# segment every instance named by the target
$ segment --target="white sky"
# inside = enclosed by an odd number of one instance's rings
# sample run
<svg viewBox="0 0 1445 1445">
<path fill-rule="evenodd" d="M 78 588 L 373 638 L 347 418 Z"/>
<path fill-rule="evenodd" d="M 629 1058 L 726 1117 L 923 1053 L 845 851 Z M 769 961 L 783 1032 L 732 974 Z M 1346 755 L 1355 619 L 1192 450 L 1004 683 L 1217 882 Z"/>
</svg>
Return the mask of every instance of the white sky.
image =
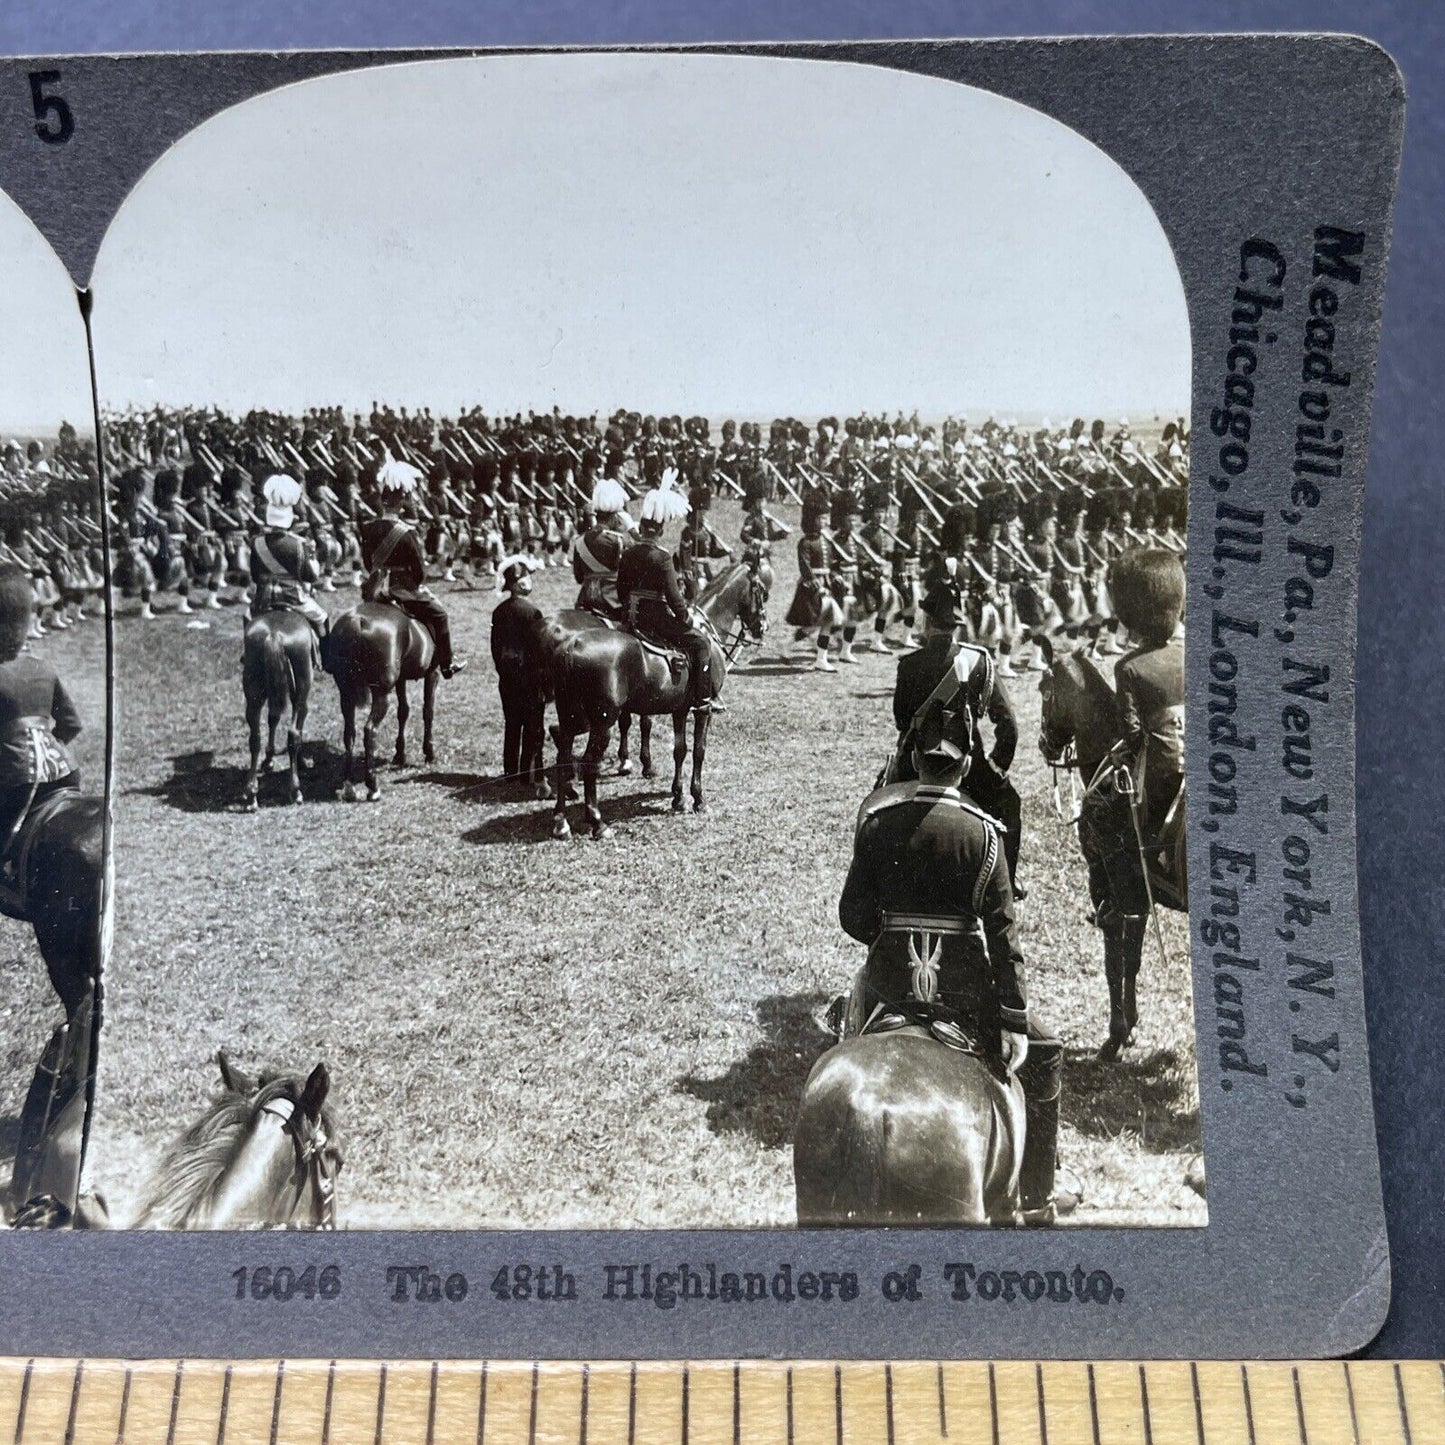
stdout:
<svg viewBox="0 0 1445 1445">
<path fill-rule="evenodd" d="M 62 419 L 70 421 L 81 433 L 89 435 L 94 427 L 84 328 L 73 283 L 47 241 L 7 196 L 0 192 L 0 435 L 55 434 Z"/>
<path fill-rule="evenodd" d="M 923 412 L 1175 415 L 1188 408 L 1189 348 L 1185 299 L 1166 239 L 1144 198 L 1114 162 L 1059 122 L 985 92 L 865 66 L 752 58 L 624 55 L 483 58 L 407 64 L 307 82 L 232 109 L 184 139 L 146 175 L 113 223 L 94 273 L 94 330 L 102 399 L 109 404 L 216 403 L 232 408 L 391 404 L 610 411 L 615 405 L 716 416 L 916 408 Z"/>
</svg>

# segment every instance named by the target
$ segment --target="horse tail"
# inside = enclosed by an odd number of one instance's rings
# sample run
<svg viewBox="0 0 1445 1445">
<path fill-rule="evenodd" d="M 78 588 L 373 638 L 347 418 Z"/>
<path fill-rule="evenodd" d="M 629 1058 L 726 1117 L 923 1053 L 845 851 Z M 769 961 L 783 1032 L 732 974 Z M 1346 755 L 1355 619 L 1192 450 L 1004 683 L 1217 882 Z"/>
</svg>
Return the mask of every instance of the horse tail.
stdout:
<svg viewBox="0 0 1445 1445">
<path fill-rule="evenodd" d="M 295 698 L 296 683 L 286 652 L 284 639 L 274 630 L 264 639 L 263 654 L 263 674 L 265 685 L 265 695 L 270 715 L 280 718 Z"/>
</svg>

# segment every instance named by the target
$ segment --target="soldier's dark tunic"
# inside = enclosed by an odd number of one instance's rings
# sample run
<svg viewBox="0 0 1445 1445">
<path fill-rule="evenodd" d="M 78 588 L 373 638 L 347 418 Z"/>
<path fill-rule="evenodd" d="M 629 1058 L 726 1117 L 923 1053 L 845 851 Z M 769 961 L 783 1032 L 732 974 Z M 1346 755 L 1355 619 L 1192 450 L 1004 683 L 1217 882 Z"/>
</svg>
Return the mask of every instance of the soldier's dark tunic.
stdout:
<svg viewBox="0 0 1445 1445">
<path fill-rule="evenodd" d="M 916 783 L 896 796 L 884 796 L 866 812 L 855 837 L 853 859 L 839 904 L 839 921 L 851 936 L 869 946 L 866 981 L 875 1001 L 894 1002 L 910 996 L 913 979 L 912 955 L 925 953 L 930 939 L 941 946 L 937 959 L 937 993 L 990 1053 L 996 1052 L 1001 1029 L 1022 1033 L 1028 1029 L 1028 1000 L 1012 895 L 996 824 L 953 789 Z"/>
<path fill-rule="evenodd" d="M 705 634 L 694 628 L 671 555 L 653 540 L 643 539 L 634 543 L 623 555 L 618 569 L 617 592 L 628 624 L 644 635 L 683 649 L 688 657 L 692 681 L 691 700 L 695 705 L 710 696 L 711 645 Z"/>
<path fill-rule="evenodd" d="M 617 528 L 599 524 L 592 527 L 574 541 L 572 560 L 574 578 L 581 585 L 577 605 L 581 608 L 597 611 L 611 617 L 620 617 L 620 602 L 617 592 L 617 572 L 628 541 Z"/>
<path fill-rule="evenodd" d="M 321 576 L 319 566 L 301 538 L 286 530 L 270 528 L 256 538 L 251 545 L 250 577 L 256 588 L 251 610 L 252 617 L 273 609 L 297 611 L 304 614 L 321 635 L 327 630 L 328 619 L 324 608 L 306 589 Z"/>
<path fill-rule="evenodd" d="M 491 620 L 491 651 L 497 673 L 500 697 L 504 716 L 504 772 L 507 777 L 534 783 L 543 781 L 544 698 L 531 645 L 545 618 L 539 609 L 526 599 L 511 594 L 495 607 Z"/>
<path fill-rule="evenodd" d="M 974 725 L 963 789 L 976 804 L 1003 825 L 1010 879 L 1016 876 L 1021 840 L 1021 801 L 1007 774 L 1015 755 L 1019 736 L 1016 717 L 1006 691 L 993 674 L 993 661 L 985 649 L 963 644 L 942 632 L 929 634 L 917 651 L 900 657 L 893 701 L 895 723 L 902 738 L 911 729 L 914 717 L 951 667 L 960 649 L 967 648 L 977 659 L 969 678 L 967 699 Z M 910 747 L 899 755 L 895 772 L 901 781 L 916 777 Z M 979 721 L 986 716 L 993 727 L 993 748 L 986 753 Z"/>
<path fill-rule="evenodd" d="M 421 539 L 413 527 L 392 517 L 379 517 L 363 522 L 360 537 L 363 567 L 370 573 L 384 573 L 390 600 L 409 615 L 422 622 L 434 639 L 436 647 L 436 663 L 444 672 L 452 665 L 452 648 L 447 614 L 424 584 L 425 562 Z M 368 585 L 367 594 L 374 595 L 376 587 Z M 386 553 L 380 565 L 376 560 L 381 553 Z"/>
<path fill-rule="evenodd" d="M 8 846 L 26 807 L 53 790 L 78 786 L 79 779 L 66 746 L 83 730 L 79 714 L 51 664 L 25 652 L 0 664 L 0 849 Z"/>
<path fill-rule="evenodd" d="M 829 566 L 830 555 L 827 543 L 819 536 L 803 535 L 797 543 L 799 578 L 793 599 L 785 619 L 788 624 L 800 630 L 816 626 L 821 616 L 822 600 L 829 588 L 830 577 Z"/>
<path fill-rule="evenodd" d="M 1162 646 L 1137 648 L 1118 661 L 1115 676 L 1126 742 L 1134 753 L 1142 752 L 1146 832 L 1156 837 L 1183 777 L 1184 707 L 1185 702 L 1184 637 L 1176 636 Z"/>
</svg>

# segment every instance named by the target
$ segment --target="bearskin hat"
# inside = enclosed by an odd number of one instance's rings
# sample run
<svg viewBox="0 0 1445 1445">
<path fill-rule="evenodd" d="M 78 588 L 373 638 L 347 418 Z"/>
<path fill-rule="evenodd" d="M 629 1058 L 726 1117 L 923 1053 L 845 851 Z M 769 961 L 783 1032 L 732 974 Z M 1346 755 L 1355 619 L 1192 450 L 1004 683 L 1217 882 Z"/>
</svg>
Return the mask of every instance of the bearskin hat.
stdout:
<svg viewBox="0 0 1445 1445">
<path fill-rule="evenodd" d="M 180 488 L 180 478 L 173 469 L 163 468 L 154 475 L 153 494 L 157 506 L 164 506 L 175 500 Z"/>
<path fill-rule="evenodd" d="M 1182 616 L 1186 590 L 1183 564 L 1174 553 L 1163 549 L 1149 548 L 1128 550 L 1114 560 L 1109 569 L 1108 588 L 1116 615 L 1130 633 L 1148 645 L 1161 646 L 1170 640 Z"/>
<path fill-rule="evenodd" d="M 1076 491 L 1069 491 L 1060 495 L 1057 505 L 1057 518 L 1060 531 L 1064 533 L 1072 532 L 1078 519 L 1083 512 L 1085 503 L 1082 494 Z"/>
<path fill-rule="evenodd" d="M 976 521 L 977 535 L 980 540 L 986 539 L 990 528 L 996 525 L 1001 528 L 1006 527 L 1011 520 L 1018 515 L 1019 507 L 1018 499 L 1012 490 L 1004 489 L 983 495 L 979 502 Z"/>
<path fill-rule="evenodd" d="M 1025 529 L 1031 535 L 1037 536 L 1046 521 L 1057 517 L 1058 508 L 1053 493 L 1040 493 L 1029 500 L 1023 511 Z"/>
<path fill-rule="evenodd" d="M 1133 492 L 1131 513 L 1134 524 L 1141 529 L 1150 527 L 1154 522 L 1156 515 L 1156 500 L 1153 491 L 1141 488 Z"/>
<path fill-rule="evenodd" d="M 977 523 L 978 513 L 977 508 L 960 501 L 953 504 L 945 514 L 939 533 L 940 548 L 945 554 L 956 555 L 962 552 L 967 538 L 972 534 Z M 916 506 L 910 516 L 916 517 Z"/>
</svg>

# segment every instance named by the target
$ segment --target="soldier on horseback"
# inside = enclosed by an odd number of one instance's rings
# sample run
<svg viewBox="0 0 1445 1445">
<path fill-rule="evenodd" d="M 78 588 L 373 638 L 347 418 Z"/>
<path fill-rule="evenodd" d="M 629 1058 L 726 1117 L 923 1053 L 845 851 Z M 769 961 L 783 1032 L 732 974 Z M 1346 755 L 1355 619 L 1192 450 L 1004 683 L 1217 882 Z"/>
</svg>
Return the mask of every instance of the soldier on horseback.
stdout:
<svg viewBox="0 0 1445 1445">
<path fill-rule="evenodd" d="M 34 607 L 33 581 L 22 567 L 14 564 L 0 565 L 0 876 L 9 889 L 17 886 L 13 846 L 33 806 L 53 791 L 79 787 L 79 779 L 67 746 L 82 731 L 79 715 L 51 665 L 24 651 Z"/>
<path fill-rule="evenodd" d="M 615 477 L 606 477 L 598 481 L 592 492 L 590 502 L 595 521 L 574 543 L 572 558 L 574 577 L 580 585 L 577 608 L 594 612 L 612 620 L 621 620 L 622 612 L 617 587 L 618 568 L 628 543 L 624 522 L 628 497 L 626 490 Z"/>
<path fill-rule="evenodd" d="M 316 636 L 318 653 L 324 656 L 324 641 L 329 629 L 329 615 L 311 590 L 322 575 L 311 546 L 292 531 L 296 508 L 304 493 L 300 483 L 289 475 L 280 472 L 266 479 L 262 490 L 266 505 L 264 530 L 251 543 L 250 575 L 255 592 L 248 617 L 252 620 L 271 610 L 297 611 L 308 620 Z"/>
<path fill-rule="evenodd" d="M 658 485 L 644 496 L 638 542 L 633 543 L 623 555 L 618 569 L 617 590 L 628 626 L 641 635 L 684 650 L 690 671 L 690 686 L 687 705 L 694 710 L 708 706 L 713 698 L 711 683 L 711 642 L 706 632 L 695 626 L 681 587 L 671 553 L 660 543 L 668 522 L 687 516 L 688 502 L 675 488 L 676 474 L 670 470 L 662 474 Z"/>
<path fill-rule="evenodd" d="M 852 862 L 839 903 L 839 921 L 847 933 L 870 948 L 839 1023 L 844 1036 L 922 1023 L 940 1043 L 982 1056 L 1002 1073 L 1018 1075 L 1025 1099 L 1026 1129 L 1019 1180 L 1019 1201 L 1024 1224 L 1046 1225 L 1077 1207 L 1077 1193 L 1056 1190 L 1058 1118 L 1063 1046 L 1034 1018 L 1027 994 L 1024 963 L 999 825 L 961 793 L 973 744 L 973 717 L 965 699 L 957 697 L 929 700 L 913 729 L 912 759 L 918 782 L 875 794 L 862 807 Z"/>
<path fill-rule="evenodd" d="M 914 778 L 913 757 L 917 721 L 929 702 L 940 697 L 946 705 L 966 708 L 972 724 L 965 792 L 1002 828 L 1006 861 L 1016 901 L 1027 896 L 1016 880 L 1021 838 L 1021 801 L 1008 774 L 1017 748 L 1018 728 L 1013 706 L 988 649 L 956 640 L 961 617 L 958 587 L 953 575 L 944 571 L 930 589 L 921 606 L 925 621 L 925 636 L 918 650 L 899 659 L 893 702 L 894 717 L 900 737 L 888 780 L 905 781 Z M 979 723 L 986 717 L 993 729 L 993 748 L 986 753 Z"/>
<path fill-rule="evenodd" d="M 467 666 L 467 660 L 453 656 L 448 615 L 424 581 L 426 561 L 421 538 L 416 529 L 417 493 L 423 474 L 411 464 L 394 459 L 384 447 L 385 456 L 375 479 L 383 514 L 362 524 L 360 538 L 363 564 L 368 574 L 362 590 L 365 600 L 389 602 L 420 622 L 435 641 L 437 666 L 444 677 L 451 678 Z"/>
</svg>

